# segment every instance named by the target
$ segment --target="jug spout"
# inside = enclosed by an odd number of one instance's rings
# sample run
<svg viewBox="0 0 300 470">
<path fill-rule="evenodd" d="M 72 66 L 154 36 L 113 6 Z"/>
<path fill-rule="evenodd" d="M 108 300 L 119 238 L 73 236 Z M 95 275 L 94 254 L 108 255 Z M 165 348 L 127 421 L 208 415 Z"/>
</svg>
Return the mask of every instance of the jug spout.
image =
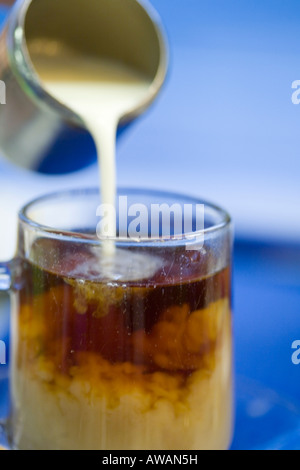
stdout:
<svg viewBox="0 0 300 470">
<path fill-rule="evenodd" d="M 96 160 L 96 152 L 93 140 L 79 116 L 49 94 L 35 69 L 31 54 L 31 45 L 39 39 L 45 46 L 45 51 L 54 44 L 61 44 L 96 58 L 110 58 L 133 67 L 150 78 L 151 86 L 142 103 L 121 119 L 119 133 L 147 109 L 157 96 L 165 80 L 168 64 L 168 50 L 164 32 L 157 14 L 150 5 L 139 0 L 75 0 L 59 0 L 19 0 L 12 8 L 0 37 L 0 153 L 15 164 L 28 169 L 44 173 L 68 173 L 85 167 Z"/>
</svg>

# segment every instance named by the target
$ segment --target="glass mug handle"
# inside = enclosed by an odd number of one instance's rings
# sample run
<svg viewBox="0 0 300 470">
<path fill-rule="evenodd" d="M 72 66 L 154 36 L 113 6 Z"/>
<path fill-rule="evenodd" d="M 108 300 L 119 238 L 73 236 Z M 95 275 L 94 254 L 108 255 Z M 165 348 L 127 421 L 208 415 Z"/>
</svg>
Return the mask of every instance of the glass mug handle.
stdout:
<svg viewBox="0 0 300 470">
<path fill-rule="evenodd" d="M 9 293 L 12 284 L 11 277 L 11 262 L 4 263 L 0 263 L 0 293 L 3 292 Z M 2 445 L 5 445 L 6 437 L 5 427 L 6 423 L 6 418 L 1 416 L 0 416 L 0 450 L 3 449 Z M 1 361 L 2 357 L 2 353 L 6 355 L 6 349 L 5 347 L 1 349 L 2 343 L 0 337 L 0 368 L 4 360 Z M 0 322 L 1 320 L 1 311 L 0 309 Z"/>
</svg>

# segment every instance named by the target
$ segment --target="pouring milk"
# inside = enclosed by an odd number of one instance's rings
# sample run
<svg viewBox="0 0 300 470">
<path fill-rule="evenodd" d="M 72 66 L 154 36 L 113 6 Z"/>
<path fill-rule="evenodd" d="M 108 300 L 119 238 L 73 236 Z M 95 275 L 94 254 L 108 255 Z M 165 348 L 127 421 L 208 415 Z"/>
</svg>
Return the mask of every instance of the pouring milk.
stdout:
<svg viewBox="0 0 300 470">
<path fill-rule="evenodd" d="M 49 94 L 80 116 L 95 141 L 98 157 L 100 172 L 100 183 L 102 204 L 115 207 L 117 191 L 116 176 L 116 139 L 117 129 L 121 118 L 136 108 L 142 103 L 152 82 L 133 69 L 119 62 L 85 56 L 66 48 L 57 50 L 53 56 L 43 53 L 43 49 L 38 43 L 30 47 L 31 59 L 38 74 Z M 109 279 L 121 280 L 125 281 L 153 276 L 162 263 L 159 259 L 136 253 L 128 253 L 123 250 L 116 251 L 115 244 L 112 240 L 105 240 L 101 251 L 93 249 L 99 271 Z M 116 220 L 112 210 L 107 215 L 105 231 L 104 235 L 110 237 L 116 237 Z M 86 266 L 87 270 L 92 266 Z"/>
<path fill-rule="evenodd" d="M 100 182 L 102 204 L 107 204 L 115 207 L 117 190 L 116 177 L 116 139 L 117 129 L 121 118 L 138 106 L 146 95 L 151 83 L 148 79 L 132 68 L 116 61 L 89 57 L 69 50 L 65 48 L 58 51 L 52 58 L 40 52 L 40 48 L 31 46 L 31 56 L 34 66 L 46 89 L 51 95 L 77 114 L 82 119 L 93 138 L 96 146 L 101 177 Z M 108 218 L 105 236 L 116 237 L 116 220 L 111 213 Z M 105 243 L 106 251 L 113 249 L 113 244 Z"/>
</svg>

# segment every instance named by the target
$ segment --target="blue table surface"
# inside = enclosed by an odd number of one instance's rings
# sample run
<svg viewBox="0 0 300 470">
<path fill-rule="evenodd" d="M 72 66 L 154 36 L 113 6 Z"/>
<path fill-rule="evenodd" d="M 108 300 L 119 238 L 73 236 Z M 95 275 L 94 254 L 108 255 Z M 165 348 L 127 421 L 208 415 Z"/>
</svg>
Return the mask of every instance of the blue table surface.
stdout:
<svg viewBox="0 0 300 470">
<path fill-rule="evenodd" d="M 124 183 L 130 185 L 137 178 L 140 186 L 155 180 L 158 185 L 187 192 L 197 181 L 196 161 L 191 156 L 189 168 L 172 175 L 172 186 L 167 176 L 170 167 L 181 164 L 178 156 L 193 153 L 198 144 L 201 153 L 210 156 L 198 170 L 210 179 L 215 176 L 213 188 L 201 180 L 203 194 L 228 206 L 232 204 L 237 226 L 234 269 L 234 325 L 236 380 L 236 425 L 232 449 L 300 449 L 300 367 L 292 364 L 292 343 L 300 338 L 300 245 L 290 240 L 297 240 L 297 224 L 289 231 L 289 221 L 299 220 L 299 171 L 297 110 L 290 105 L 290 85 L 300 71 L 297 59 L 300 2 L 272 0 L 244 2 L 229 0 L 225 3 L 218 0 L 188 0 L 189 8 L 180 7 L 178 1 L 154 0 L 153 2 L 163 16 L 177 54 L 173 59 L 178 83 L 185 80 L 187 92 L 180 95 L 177 100 L 178 112 L 169 112 L 175 88 L 161 102 L 159 130 L 154 125 L 156 111 L 131 133 L 135 146 L 128 140 L 121 149 L 120 170 Z M 181 124 L 190 113 L 192 98 L 188 91 L 201 79 L 209 92 L 200 92 L 195 99 L 194 126 L 189 128 Z M 148 149 L 144 162 L 146 174 L 128 172 L 135 162 L 130 155 L 133 150 L 143 152 L 146 145 Z M 284 222 L 271 217 L 274 200 L 284 212 L 292 198 L 295 203 Z M 194 51 L 201 51 L 201 59 L 195 61 L 197 68 L 185 77 L 180 72 L 184 61 L 190 66 Z M 7 408 L 8 393 L 7 382 L 2 380 L 0 384 L 0 417 Z M 159 152 L 166 152 L 167 156 L 157 175 L 154 171 Z M 257 215 L 258 232 L 252 231 L 260 201 L 264 210 Z M 251 192 L 254 188 L 258 195 L 255 199 L 255 211 L 251 209 Z M 217 54 L 217 68 L 209 57 L 209 52 Z M 150 141 L 148 135 L 155 130 L 157 141 Z M 7 369 L 0 365 L 0 377 L 6 375 Z M 198 66 L 204 56 L 206 70 Z M 206 109 L 206 118 L 197 112 Z M 243 193 L 243 186 L 250 188 L 247 193 Z M 249 220 L 242 214 L 248 210 Z M 186 180 L 186 174 L 191 175 L 191 181 Z M 202 49 L 197 46 L 201 38 Z M 232 110 L 228 115 L 223 109 Z"/>
</svg>

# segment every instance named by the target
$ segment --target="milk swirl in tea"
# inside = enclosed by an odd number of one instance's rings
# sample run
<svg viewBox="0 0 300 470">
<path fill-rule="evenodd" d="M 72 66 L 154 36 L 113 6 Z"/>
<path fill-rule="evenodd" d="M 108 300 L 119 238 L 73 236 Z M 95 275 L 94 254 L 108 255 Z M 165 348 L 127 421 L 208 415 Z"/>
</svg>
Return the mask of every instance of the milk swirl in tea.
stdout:
<svg viewBox="0 0 300 470">
<path fill-rule="evenodd" d="M 230 441 L 232 415 L 231 398 L 232 392 L 230 274 L 229 267 L 208 274 L 215 261 L 213 251 L 205 255 L 184 249 L 147 251 L 147 255 L 160 258 L 160 263 L 155 274 L 139 280 L 110 282 L 99 267 L 97 250 L 62 241 L 40 239 L 33 245 L 31 255 L 33 261 L 25 261 L 23 268 L 24 287 L 14 296 L 17 313 L 16 327 L 20 332 L 21 339 L 15 353 L 16 359 L 13 387 L 14 398 L 19 407 L 22 421 L 13 422 L 18 447 L 24 449 L 175 450 L 226 449 Z"/>
</svg>

